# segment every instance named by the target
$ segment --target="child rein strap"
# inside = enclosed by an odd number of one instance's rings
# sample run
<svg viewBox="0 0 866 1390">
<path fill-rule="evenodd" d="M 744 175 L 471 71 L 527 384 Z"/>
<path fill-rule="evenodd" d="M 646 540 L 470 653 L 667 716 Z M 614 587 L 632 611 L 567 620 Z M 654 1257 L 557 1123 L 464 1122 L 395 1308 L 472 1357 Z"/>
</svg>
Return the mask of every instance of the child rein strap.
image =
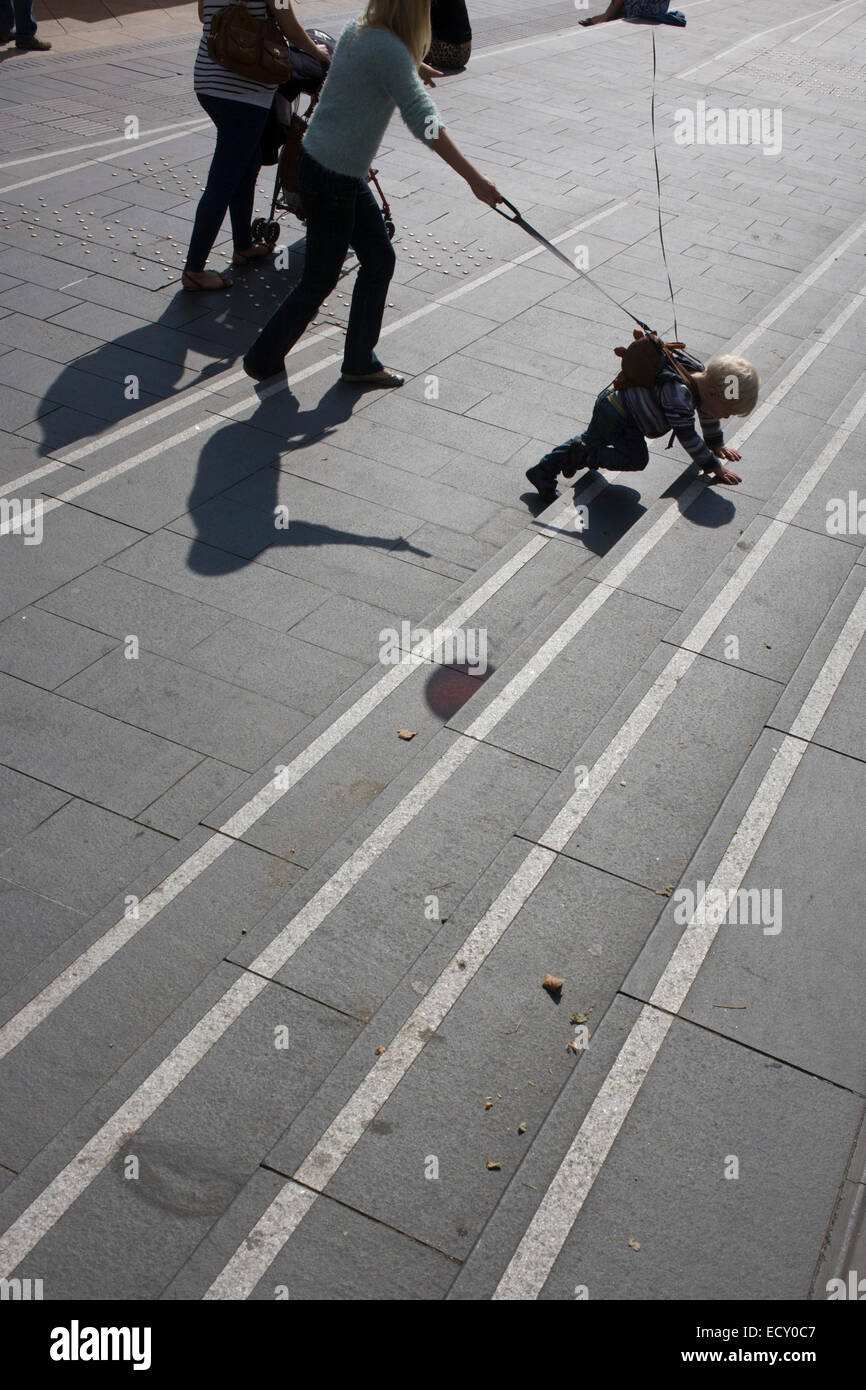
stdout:
<svg viewBox="0 0 866 1390">
<path fill-rule="evenodd" d="M 625 306 L 621 304 L 590 276 L 582 270 L 567 256 L 524 218 L 516 206 L 504 197 L 503 202 L 513 215 L 505 212 L 497 205 L 494 210 L 507 221 L 518 226 L 551 252 L 573 271 L 577 271 L 581 275 L 622 312 L 632 319 L 637 326 L 650 336 L 655 336 L 652 329 L 633 314 Z"/>
</svg>

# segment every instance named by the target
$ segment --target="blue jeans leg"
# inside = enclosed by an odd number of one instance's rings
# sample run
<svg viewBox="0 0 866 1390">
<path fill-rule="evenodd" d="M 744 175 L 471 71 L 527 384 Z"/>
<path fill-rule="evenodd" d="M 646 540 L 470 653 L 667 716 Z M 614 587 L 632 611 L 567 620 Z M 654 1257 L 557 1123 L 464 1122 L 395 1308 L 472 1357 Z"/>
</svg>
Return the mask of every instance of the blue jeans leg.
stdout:
<svg viewBox="0 0 866 1390">
<path fill-rule="evenodd" d="M 298 168 L 299 193 L 306 213 L 306 244 L 304 268 L 300 279 L 264 328 L 244 359 L 254 374 L 263 377 L 279 371 L 287 355 L 337 284 L 349 246 L 353 246 L 360 261 L 352 300 L 343 365 L 345 371 L 359 374 L 377 370 L 380 365 L 373 351 L 380 332 L 387 291 L 394 264 L 394 254 L 381 215 L 368 188 L 361 180 L 327 170 L 302 150 Z"/>
<path fill-rule="evenodd" d="M 649 457 L 646 439 L 630 417 L 621 413 L 609 398 L 609 388 L 599 394 L 590 423 L 581 440 L 588 447 L 587 464 L 593 468 L 601 468 L 611 471 L 639 471 L 646 467 Z"/>
<path fill-rule="evenodd" d="M 361 183 L 356 199 L 354 222 L 350 243 L 357 256 L 359 264 L 353 292 L 345 342 L 342 371 L 353 374 L 364 374 L 378 370 L 381 365 L 374 351 L 380 335 L 387 294 L 396 263 L 396 256 L 386 230 L 382 213 L 369 187 Z"/>
<path fill-rule="evenodd" d="M 17 42 L 31 37 L 36 33 L 37 26 L 33 15 L 32 0 L 0 0 L 0 31 L 7 32 L 14 32 Z"/>
<path fill-rule="evenodd" d="M 185 268 L 194 272 L 203 271 L 226 215 L 230 211 L 234 247 L 238 250 L 247 250 L 252 240 L 250 225 L 257 177 L 260 165 L 259 144 L 269 110 L 248 103 L 199 95 L 199 102 L 216 127 L 216 144 L 205 188 L 197 209 Z"/>
<path fill-rule="evenodd" d="M 543 468 L 552 482 L 567 463 L 571 445 L 581 444 L 587 448 L 586 466 L 617 471 L 638 471 L 646 466 L 649 456 L 645 439 L 630 417 L 622 415 L 609 400 L 610 388 L 606 388 L 597 398 L 589 425 L 582 433 L 555 447 L 540 460 L 538 467 Z"/>
</svg>

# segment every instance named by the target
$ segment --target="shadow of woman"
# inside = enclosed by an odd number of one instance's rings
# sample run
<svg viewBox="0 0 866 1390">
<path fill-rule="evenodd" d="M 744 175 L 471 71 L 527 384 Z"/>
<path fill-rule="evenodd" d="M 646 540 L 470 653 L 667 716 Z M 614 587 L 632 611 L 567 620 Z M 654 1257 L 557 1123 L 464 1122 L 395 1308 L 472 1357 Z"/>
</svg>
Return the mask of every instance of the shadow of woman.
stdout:
<svg viewBox="0 0 866 1390">
<path fill-rule="evenodd" d="M 428 557 L 430 553 L 410 544 L 404 537 L 369 535 L 295 517 L 289 505 L 279 500 L 280 460 L 288 448 L 293 451 L 332 436 L 338 424 L 348 419 L 361 392 L 339 382 L 333 384 L 314 408 L 301 412 L 297 398 L 290 392 L 264 398 L 251 420 L 227 424 L 205 442 L 200 455 L 195 481 L 188 499 L 188 519 L 195 531 L 187 562 L 192 571 L 201 575 L 221 575 L 242 569 L 271 547 L 316 547 L 346 545 L 376 548 Z M 264 424 L 264 419 L 273 414 L 280 433 Z M 237 477 L 238 460 L 242 460 L 243 477 Z"/>
<path fill-rule="evenodd" d="M 216 343 L 195 341 L 195 321 L 202 311 L 189 304 L 192 295 L 178 295 L 166 306 L 159 318 L 100 346 L 65 365 L 45 393 L 42 403 L 50 409 L 37 420 L 43 433 L 38 448 L 41 456 L 50 456 L 88 438 L 97 437 L 129 419 L 223 373 L 245 349 L 246 335 L 235 352 L 210 362 L 194 375 L 184 366 L 190 351 L 212 350 L 216 354 L 221 350 Z M 189 328 L 193 338 L 186 338 L 182 330 Z M 255 331 L 251 323 L 249 337 Z"/>
</svg>

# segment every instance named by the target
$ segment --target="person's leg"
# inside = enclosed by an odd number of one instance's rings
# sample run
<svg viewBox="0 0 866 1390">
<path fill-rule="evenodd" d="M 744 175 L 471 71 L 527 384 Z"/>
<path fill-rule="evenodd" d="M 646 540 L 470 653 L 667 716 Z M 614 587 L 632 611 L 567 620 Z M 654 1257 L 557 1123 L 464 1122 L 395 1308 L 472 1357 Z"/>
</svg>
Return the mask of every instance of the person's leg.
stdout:
<svg viewBox="0 0 866 1390">
<path fill-rule="evenodd" d="M 302 150 L 298 167 L 299 192 L 306 214 L 305 262 L 301 277 L 265 326 L 244 358 L 244 369 L 256 379 L 262 380 L 280 371 L 286 355 L 298 340 L 338 281 L 354 227 L 356 201 L 360 185 L 358 180 L 327 171 Z"/>
<path fill-rule="evenodd" d="M 345 342 L 342 372 L 354 375 L 373 373 L 382 369 L 374 350 L 379 338 L 389 285 L 395 268 L 396 257 L 384 223 L 383 215 L 369 187 L 363 183 L 356 198 L 354 224 L 349 243 L 357 256 L 359 264 L 353 292 Z"/>
<path fill-rule="evenodd" d="M 14 12 L 15 26 L 15 35 L 16 43 L 32 38 L 36 34 L 37 26 L 33 13 L 32 0 L 13 0 L 12 7 Z"/>
<path fill-rule="evenodd" d="M 540 491 L 551 490 L 555 487 L 556 478 L 561 473 L 569 479 L 581 468 L 588 466 L 586 459 L 589 448 L 606 438 L 610 427 L 607 421 L 609 387 L 597 397 L 589 424 L 583 432 L 565 441 L 547 453 L 526 475 Z"/>
<path fill-rule="evenodd" d="M 241 181 L 249 176 L 249 168 L 267 119 L 267 109 L 247 103 L 200 95 L 199 102 L 216 127 L 216 144 L 205 188 L 197 208 L 185 269 L 195 279 L 200 279 L 231 202 Z"/>
<path fill-rule="evenodd" d="M 258 175 L 261 168 L 260 148 L 258 141 L 245 169 L 243 170 L 234 194 L 229 204 L 229 212 L 235 253 L 243 253 L 254 249 L 251 225 Z"/>
<path fill-rule="evenodd" d="M 0 0 L 0 40 L 7 42 L 13 36 L 15 24 L 11 0 Z"/>
<path fill-rule="evenodd" d="M 622 18 L 624 12 L 625 6 L 624 0 L 612 0 L 607 9 L 603 14 L 578 21 L 583 26 L 588 26 L 611 21 Z"/>
</svg>

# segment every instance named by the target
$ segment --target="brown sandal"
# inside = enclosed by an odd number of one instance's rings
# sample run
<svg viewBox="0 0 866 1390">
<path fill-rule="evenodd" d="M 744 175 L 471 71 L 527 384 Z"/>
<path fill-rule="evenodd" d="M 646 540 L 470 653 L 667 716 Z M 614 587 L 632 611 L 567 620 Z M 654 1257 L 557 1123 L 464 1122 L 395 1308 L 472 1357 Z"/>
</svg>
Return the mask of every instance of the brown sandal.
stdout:
<svg viewBox="0 0 866 1390">
<path fill-rule="evenodd" d="M 264 242 L 257 242 L 245 251 L 234 250 L 232 261 L 232 266 L 239 267 L 263 259 L 274 253 L 274 247 Z"/>
<path fill-rule="evenodd" d="M 232 280 L 227 276 L 219 273 L 206 271 L 200 272 L 191 272 L 185 269 L 182 274 L 182 288 L 188 292 L 204 292 L 230 289 L 233 284 Z M 220 282 L 217 284 L 200 284 L 200 276 L 212 275 Z"/>
</svg>

